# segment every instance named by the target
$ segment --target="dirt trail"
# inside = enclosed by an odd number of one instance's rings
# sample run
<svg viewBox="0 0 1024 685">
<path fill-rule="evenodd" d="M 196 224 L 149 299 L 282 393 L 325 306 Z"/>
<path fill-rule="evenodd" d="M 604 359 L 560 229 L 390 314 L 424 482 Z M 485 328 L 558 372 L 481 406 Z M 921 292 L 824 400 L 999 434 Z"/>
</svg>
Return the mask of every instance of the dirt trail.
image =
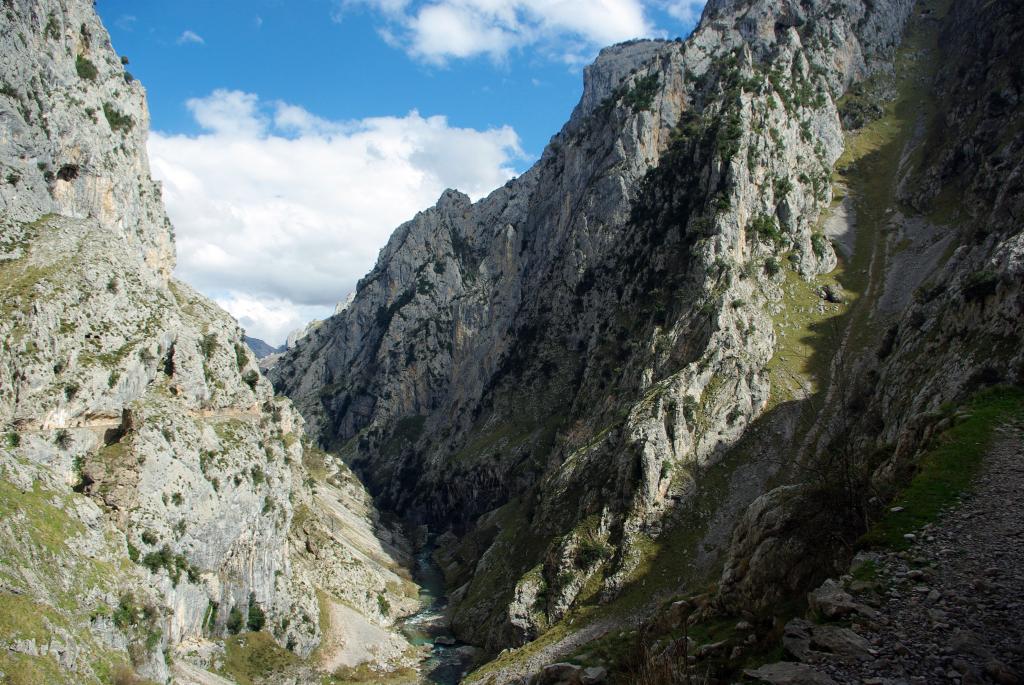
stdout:
<svg viewBox="0 0 1024 685">
<path fill-rule="evenodd" d="M 876 590 L 882 594 L 880 602 L 867 590 L 857 599 L 878 605 L 879 617 L 855 629 L 870 641 L 878 654 L 874 660 L 836 665 L 829 669 L 838 682 L 910 683 L 1024 683 L 1024 425 L 1003 425 L 972 490 L 962 499 L 962 504 L 919 532 L 908 552 L 880 555 L 877 560 Z"/>
</svg>

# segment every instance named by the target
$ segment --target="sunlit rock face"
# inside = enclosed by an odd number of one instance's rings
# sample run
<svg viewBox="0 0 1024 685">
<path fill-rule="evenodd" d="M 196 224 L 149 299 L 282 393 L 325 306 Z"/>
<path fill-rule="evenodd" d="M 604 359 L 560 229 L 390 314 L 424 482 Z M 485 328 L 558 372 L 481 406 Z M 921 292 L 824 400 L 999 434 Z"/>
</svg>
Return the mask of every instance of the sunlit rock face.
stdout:
<svg viewBox="0 0 1024 685">
<path fill-rule="evenodd" d="M 238 629 L 264 629 L 299 657 L 308 656 L 322 639 L 318 589 L 380 626 L 393 642 L 379 657 L 400 664 L 406 644 L 390 631 L 394 619 L 381 606 L 403 611 L 415 605 L 394 570 L 406 561 L 407 543 L 397 539 L 385 551 L 373 540 L 378 516 L 356 481 L 303 446 L 303 422 L 286 399 L 275 398 L 233 318 L 171 275 L 174 264 L 173 234 L 144 152 L 149 120 L 143 88 L 127 73 L 89 1 L 5 2 L 0 11 L 0 278 L 0 419 L 5 435 L 0 455 L 0 560 L 4 613 L 10 608 L 17 620 L 2 622 L 0 670 L 34 682 L 97 682 L 122 668 L 164 682 L 176 657 L 217 652 L 211 641 Z M 197 657 L 200 667 L 216 665 L 205 657 Z"/>
<path fill-rule="evenodd" d="M 818 220 L 833 200 L 832 171 L 845 146 L 838 101 L 850 86 L 888 68 L 912 5 L 909 1 L 851 2 L 710 2 L 696 31 L 686 42 L 638 41 L 607 48 L 585 72 L 584 94 L 572 117 L 529 171 L 475 204 L 455 190 L 396 230 L 347 309 L 325 321 L 282 358 L 270 374 L 276 388 L 294 400 L 314 437 L 354 467 L 387 508 L 451 534 L 443 551 L 460 633 L 495 649 L 533 639 L 582 599 L 613 598 L 636 571 L 674 513 L 704 486 L 703 472 L 730 452 L 768 408 L 815 394 L 814 380 L 781 379 L 779 341 L 794 282 L 810 283 L 836 267 L 837 257 Z M 714 525 L 723 539 L 745 504 Z M 768 486 L 763 474 L 744 491 L 748 503 Z M 841 305 L 814 297 L 815 312 Z"/>
</svg>

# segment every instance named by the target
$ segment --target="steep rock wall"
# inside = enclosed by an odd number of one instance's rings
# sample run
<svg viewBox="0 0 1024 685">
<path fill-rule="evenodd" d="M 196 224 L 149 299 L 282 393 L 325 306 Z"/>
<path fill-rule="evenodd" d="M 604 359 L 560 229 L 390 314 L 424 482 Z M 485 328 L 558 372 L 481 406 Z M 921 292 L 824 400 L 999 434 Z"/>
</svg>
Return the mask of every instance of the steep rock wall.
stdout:
<svg viewBox="0 0 1024 685">
<path fill-rule="evenodd" d="M 2 604 L 16 609 L 0 629 L 1 670 L 21 682 L 94 682 L 124 668 L 164 682 L 175 652 L 184 657 L 183 643 L 200 643 L 261 622 L 281 646 L 307 657 L 322 639 L 318 588 L 342 599 L 388 632 L 395 618 L 382 612 L 379 594 L 399 613 L 416 605 L 395 570 L 409 559 L 404 541 L 369 556 L 360 540 L 385 527 L 365 502 L 346 527 L 331 524 L 338 514 L 322 513 L 333 502 L 340 513 L 356 499 L 315 492 L 300 416 L 264 381 L 234 319 L 170 275 L 174 265 L 173 235 L 144 152 L 148 121 L 143 88 L 127 74 L 91 4 L 83 0 L 11 1 L 0 5 L 0 312 L 0 419 L 5 435 L 0 451 Z M 390 656 L 400 662 L 406 643 L 394 635 Z"/>
<path fill-rule="evenodd" d="M 317 438 L 355 467 L 386 506 L 452 532 L 444 558 L 455 592 L 455 626 L 462 633 L 495 648 L 531 639 L 563 614 L 595 580 L 604 596 L 613 597 L 641 562 L 644 541 L 658 537 L 664 517 L 687 499 L 703 467 L 718 460 L 777 396 L 805 396 L 810 389 L 775 385 L 770 367 L 779 333 L 775 321 L 792 274 L 808 280 L 835 267 L 835 253 L 818 229 L 817 215 L 831 200 L 830 173 L 844 146 L 836 101 L 848 86 L 881 66 L 899 40 L 911 2 L 710 2 L 698 30 L 684 43 L 641 41 L 608 48 L 585 72 L 584 95 L 570 120 L 531 170 L 474 205 L 455 191 L 396 231 L 347 310 L 325 322 L 282 359 L 272 373 L 275 386 L 295 400 Z"/>
</svg>

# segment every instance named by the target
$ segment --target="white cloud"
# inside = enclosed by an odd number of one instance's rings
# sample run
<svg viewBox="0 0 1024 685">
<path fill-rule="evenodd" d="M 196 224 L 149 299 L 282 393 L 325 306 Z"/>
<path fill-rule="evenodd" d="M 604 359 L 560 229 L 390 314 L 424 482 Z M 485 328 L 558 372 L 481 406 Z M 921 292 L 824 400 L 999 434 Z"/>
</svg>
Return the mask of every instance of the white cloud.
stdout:
<svg viewBox="0 0 1024 685">
<path fill-rule="evenodd" d="M 560 52 L 563 40 L 580 41 L 592 47 L 652 34 L 654 29 L 647 17 L 643 0 L 431 0 L 414 4 L 408 0 L 342 0 L 340 7 L 367 6 L 383 14 L 391 24 L 380 32 L 390 45 L 403 45 L 411 56 L 441 65 L 449 59 L 486 55 L 496 60 L 503 60 L 512 49 L 538 45 L 546 51 Z M 332 16 L 339 22 L 343 15 L 340 10 Z"/>
<path fill-rule="evenodd" d="M 666 12 L 686 26 L 690 26 L 696 24 L 700 18 L 707 0 L 674 0 L 666 3 L 665 8 Z"/>
<path fill-rule="evenodd" d="M 185 30 L 179 37 L 177 40 L 178 45 L 189 44 L 205 44 L 205 40 L 198 34 L 191 30 Z"/>
<path fill-rule="evenodd" d="M 137 16 L 125 14 L 120 16 L 114 23 L 119 29 L 129 32 L 133 32 L 137 21 Z"/>
<path fill-rule="evenodd" d="M 278 345 L 289 331 L 311 319 L 326 316 L 368 270 L 394 228 L 435 202 L 446 187 L 458 187 L 476 200 L 514 175 L 513 164 L 523 156 L 516 133 L 507 127 L 482 131 L 452 127 L 443 116 L 425 118 L 414 111 L 403 117 L 381 117 L 348 122 L 328 121 L 291 104 L 261 102 L 256 95 L 235 91 L 217 91 L 205 98 L 188 101 L 188 107 L 204 132 L 195 136 L 152 134 L 148 143 L 154 176 L 164 183 L 164 199 L 177 233 L 178 275 L 209 295 L 240 319 L 249 333 Z"/>
</svg>

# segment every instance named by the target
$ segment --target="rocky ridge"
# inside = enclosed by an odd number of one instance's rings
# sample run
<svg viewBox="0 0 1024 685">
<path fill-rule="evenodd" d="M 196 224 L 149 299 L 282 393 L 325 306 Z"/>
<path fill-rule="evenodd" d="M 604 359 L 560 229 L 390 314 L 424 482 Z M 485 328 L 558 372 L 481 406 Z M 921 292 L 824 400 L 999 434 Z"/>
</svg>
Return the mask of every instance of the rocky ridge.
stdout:
<svg viewBox="0 0 1024 685">
<path fill-rule="evenodd" d="M 812 394 L 815 378 L 793 380 L 771 366 L 781 335 L 774 324 L 794 278 L 813 282 L 836 266 L 835 251 L 818 228 L 817 215 L 831 203 L 830 169 L 843 151 L 843 133 L 836 102 L 851 84 L 884 67 L 900 37 L 911 2 L 851 3 L 711 2 L 693 36 L 683 43 L 643 41 L 608 48 L 585 72 L 584 94 L 570 120 L 531 170 L 476 204 L 454 191 L 396 231 L 345 311 L 327 321 L 286 354 L 271 373 L 276 387 L 295 401 L 317 439 L 352 464 L 387 508 L 404 511 L 446 533 L 442 562 L 455 589 L 455 628 L 492 648 L 523 644 L 595 594 L 611 599 L 632 579 L 664 527 L 701 486 L 702 474 L 746 434 L 748 426 L 775 403 Z"/>
<path fill-rule="evenodd" d="M 104 682 L 133 673 L 164 683 L 177 667 L 195 672 L 217 665 L 224 650 L 218 639 L 241 629 L 265 630 L 282 650 L 308 657 L 324 636 L 343 627 L 321 619 L 321 608 L 345 601 L 358 619 L 376 626 L 387 645 L 379 658 L 401 665 L 408 645 L 391 630 L 396 614 L 417 606 L 407 580 L 397 573 L 407 560 L 409 544 L 397 536 L 384 548 L 374 535 L 390 536 L 359 484 L 304 446 L 303 421 L 262 377 L 234 319 L 173 277 L 174 239 L 145 155 L 148 117 L 143 89 L 125 70 L 90 2 L 70 0 L 3 2 L 0 26 L 0 289 L 0 420 L 5 430 L 0 455 L 0 590 L 5 617 L 0 624 L 0 671 L 12 682 Z"/>
</svg>

